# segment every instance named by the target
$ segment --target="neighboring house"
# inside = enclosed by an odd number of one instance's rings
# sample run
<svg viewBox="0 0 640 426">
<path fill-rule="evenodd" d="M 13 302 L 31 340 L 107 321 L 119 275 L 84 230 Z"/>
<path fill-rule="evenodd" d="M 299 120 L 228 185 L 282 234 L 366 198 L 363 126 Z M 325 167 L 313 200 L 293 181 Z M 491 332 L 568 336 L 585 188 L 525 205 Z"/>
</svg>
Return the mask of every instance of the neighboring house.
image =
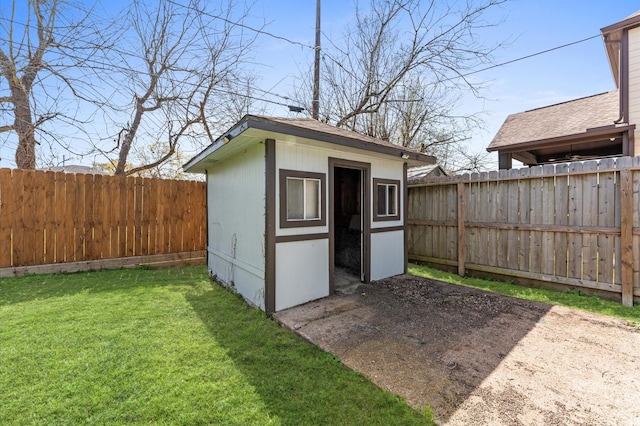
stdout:
<svg viewBox="0 0 640 426">
<path fill-rule="evenodd" d="M 516 159 L 527 165 L 531 165 L 618 156 L 629 156 L 640 155 L 640 141 L 636 141 L 634 133 L 636 124 L 640 122 L 640 11 L 621 21 L 601 29 L 607 54 L 617 89 L 613 91 L 515 114 L 509 115 L 488 147 L 488 152 L 499 152 L 499 169 L 508 169 L 512 167 L 512 159 Z"/>
<path fill-rule="evenodd" d="M 424 183 L 435 177 L 444 176 L 448 176 L 445 170 L 440 166 L 436 164 L 431 164 L 422 166 L 412 167 L 408 169 L 407 179 L 409 185 Z"/>
<path fill-rule="evenodd" d="M 274 312 L 332 294 L 334 290 L 334 274 L 340 267 L 356 272 L 360 281 L 367 282 L 403 273 L 407 265 L 405 217 L 407 167 L 435 163 L 433 157 L 411 151 L 387 142 L 328 125 L 311 119 L 263 117 L 248 115 L 184 166 L 186 172 L 205 173 L 207 179 L 208 231 L 208 268 L 216 280 L 235 289 L 250 303 L 268 312 Z"/>
<path fill-rule="evenodd" d="M 88 166 L 78 165 L 70 165 L 66 166 L 62 166 L 50 167 L 43 170 L 47 171 L 60 172 L 82 174 L 91 174 L 108 175 L 105 171 Z"/>
</svg>

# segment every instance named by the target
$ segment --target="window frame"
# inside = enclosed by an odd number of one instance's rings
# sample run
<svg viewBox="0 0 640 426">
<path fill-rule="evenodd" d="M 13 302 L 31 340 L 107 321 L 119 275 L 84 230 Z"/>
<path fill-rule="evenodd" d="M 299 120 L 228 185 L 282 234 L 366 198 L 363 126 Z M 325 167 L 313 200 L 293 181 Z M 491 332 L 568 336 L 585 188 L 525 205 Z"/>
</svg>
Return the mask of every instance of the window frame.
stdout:
<svg viewBox="0 0 640 426">
<path fill-rule="evenodd" d="M 400 220 L 401 203 L 400 202 L 401 184 L 400 180 L 373 178 L 373 191 L 372 189 L 373 196 L 373 221 L 396 221 Z M 387 188 L 385 192 L 385 203 L 387 214 L 381 216 L 378 212 L 378 201 L 379 203 L 378 188 L 379 185 L 383 185 Z M 388 214 L 388 205 L 389 187 L 392 186 L 396 186 L 395 203 L 395 214 Z"/>
<path fill-rule="evenodd" d="M 294 170 L 279 169 L 279 184 L 280 228 L 298 228 L 320 226 L 326 226 L 327 221 L 326 216 L 326 174 Z M 319 195 L 319 218 L 315 219 L 288 219 L 287 214 L 287 204 L 288 198 L 287 183 L 289 178 L 303 180 L 304 187 L 306 180 L 316 180 L 320 182 Z M 303 200 L 303 206 L 307 201 Z"/>
</svg>

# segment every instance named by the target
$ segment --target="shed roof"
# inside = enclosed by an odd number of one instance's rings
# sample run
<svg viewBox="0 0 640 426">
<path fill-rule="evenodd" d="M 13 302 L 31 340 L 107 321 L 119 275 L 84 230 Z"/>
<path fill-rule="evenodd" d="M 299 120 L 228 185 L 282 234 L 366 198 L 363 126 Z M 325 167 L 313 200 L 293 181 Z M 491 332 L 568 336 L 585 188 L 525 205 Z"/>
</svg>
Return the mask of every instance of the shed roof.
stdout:
<svg viewBox="0 0 640 426">
<path fill-rule="evenodd" d="M 282 139 L 302 141 L 316 141 L 334 144 L 349 149 L 357 149 L 390 156 L 402 157 L 411 165 L 434 164 L 436 159 L 431 156 L 372 137 L 337 127 L 309 118 L 285 118 L 250 115 L 246 115 L 240 121 L 208 147 L 194 157 L 184 165 L 184 170 L 188 172 L 203 172 L 206 168 L 206 163 L 222 159 L 234 153 L 233 146 L 249 140 L 258 140 L 270 137 L 277 139 Z"/>
<path fill-rule="evenodd" d="M 599 94 L 519 113 L 509 115 L 488 147 L 487 151 L 500 151 L 512 149 L 533 142 L 551 140 L 562 137 L 571 136 L 587 135 L 591 132 L 614 126 L 614 122 L 619 118 L 619 95 L 618 90 Z"/>
</svg>

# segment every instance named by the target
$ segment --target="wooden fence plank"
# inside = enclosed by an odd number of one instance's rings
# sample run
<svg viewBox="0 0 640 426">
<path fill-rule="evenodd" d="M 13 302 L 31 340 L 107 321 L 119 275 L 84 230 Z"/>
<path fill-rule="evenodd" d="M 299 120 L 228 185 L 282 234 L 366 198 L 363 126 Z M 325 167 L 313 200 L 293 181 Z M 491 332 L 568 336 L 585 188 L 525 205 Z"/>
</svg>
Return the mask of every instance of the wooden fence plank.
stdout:
<svg viewBox="0 0 640 426">
<path fill-rule="evenodd" d="M 531 188 L 530 169 L 519 169 L 519 173 L 521 178 L 518 183 L 519 217 L 518 223 L 525 224 L 531 224 L 530 211 L 530 196 Z M 531 231 L 519 231 L 518 265 L 518 269 L 524 271 L 529 271 L 530 239 Z"/>
<path fill-rule="evenodd" d="M 556 191 L 554 173 L 555 175 L 555 165 L 544 165 L 542 168 L 542 191 L 543 195 L 542 216 L 541 218 L 543 227 L 551 226 L 555 225 L 555 219 L 554 215 L 555 211 Z M 553 275 L 555 272 L 555 257 L 554 232 L 544 231 L 541 234 L 542 239 L 540 249 L 542 253 L 541 258 L 541 273 L 547 275 Z"/>
<path fill-rule="evenodd" d="M 599 177 L 598 198 L 598 226 L 615 227 L 615 202 L 614 195 L 616 191 L 615 180 L 616 182 L 615 159 L 606 159 L 601 161 Z M 613 275 L 615 258 L 614 251 L 614 236 L 608 235 L 597 235 L 598 253 L 598 282 L 614 283 L 614 277 Z"/>
<path fill-rule="evenodd" d="M 15 186 L 13 182 L 12 171 L 9 169 L 0 169 L 0 268 L 13 266 L 13 261 L 12 256 L 13 252 L 12 247 L 12 232 L 13 218 L 17 205 L 13 204 L 14 192 Z"/>
<path fill-rule="evenodd" d="M 464 224 L 466 215 L 465 194 L 465 184 L 461 182 L 457 184 L 457 210 L 458 222 L 457 231 L 458 251 L 457 255 L 458 267 L 458 275 L 465 277 L 465 266 L 466 256 L 465 235 L 466 233 Z"/>
<path fill-rule="evenodd" d="M 56 181 L 55 185 L 56 197 L 56 207 L 55 211 L 56 219 L 56 230 L 55 247 L 56 245 L 55 263 L 61 263 L 66 261 L 67 239 L 67 227 L 72 227 L 73 225 L 67 218 L 66 214 L 68 205 L 71 201 L 68 193 L 69 189 L 66 185 L 68 175 L 65 173 L 55 173 L 55 177 Z"/>
<path fill-rule="evenodd" d="M 497 189 L 498 185 L 497 181 L 498 173 L 493 171 L 489 172 L 487 186 L 487 199 L 486 220 L 493 222 L 497 221 L 498 213 L 498 208 L 499 202 Z M 497 266 L 498 248 L 498 236 L 499 230 L 493 229 L 487 233 L 487 262 L 489 266 Z"/>
<path fill-rule="evenodd" d="M 633 196 L 633 211 L 632 224 L 634 228 L 640 226 L 640 173 L 637 169 L 640 165 L 640 157 L 637 156 L 632 158 L 632 167 L 637 170 L 632 170 L 631 175 Z M 632 279 L 634 288 L 634 292 L 640 292 L 640 235 L 634 234 L 632 240 L 633 268 Z"/>
<path fill-rule="evenodd" d="M 465 204 L 467 215 L 466 221 L 470 224 L 478 220 L 479 198 L 479 186 L 478 182 L 473 182 L 468 184 L 467 185 L 468 189 L 465 193 L 467 197 Z M 467 257 L 465 263 L 479 263 L 478 258 L 478 230 L 474 228 L 467 228 L 467 242 L 466 255 Z"/>
<path fill-rule="evenodd" d="M 560 164 L 556 166 L 555 190 L 554 211 L 554 220 L 556 226 L 564 226 L 568 225 L 569 205 L 569 188 L 570 180 L 567 174 L 569 170 L 568 164 Z M 554 232 L 554 253 L 555 275 L 562 277 L 568 277 L 568 234 L 561 232 Z"/>
<path fill-rule="evenodd" d="M 149 223 L 149 243 L 148 250 L 150 255 L 158 254 L 159 245 L 158 244 L 158 206 L 161 202 L 159 195 L 158 179 L 149 179 L 148 184 L 149 189 L 148 206 L 148 212 L 147 219 Z M 189 206 L 190 209 L 196 209 L 200 206 Z"/>
<path fill-rule="evenodd" d="M 114 185 L 115 180 L 105 176 L 102 180 L 102 189 L 101 198 L 103 205 L 101 222 L 102 248 L 101 252 L 103 260 L 116 257 L 114 254 L 115 250 L 113 238 L 114 234 L 113 229 L 113 218 L 115 217 L 114 210 L 117 206 L 113 203 L 114 191 Z"/>
<path fill-rule="evenodd" d="M 508 183 L 502 180 L 508 175 L 508 170 L 499 170 L 498 175 L 496 194 L 498 200 L 496 221 L 502 223 L 508 223 L 508 213 L 509 187 Z M 508 235 L 507 231 L 501 230 L 497 230 L 497 266 L 501 268 L 508 268 Z"/>
<path fill-rule="evenodd" d="M 535 178 L 530 180 L 530 195 L 529 199 L 530 211 L 530 223 L 536 225 L 540 225 L 542 221 L 544 205 L 543 195 L 542 167 L 539 166 L 530 168 L 530 175 Z M 530 258 L 529 271 L 535 273 L 540 273 L 542 270 L 542 258 L 544 255 L 541 250 L 542 246 L 542 233 L 538 231 L 531 231 L 529 239 L 529 248 Z"/>
<path fill-rule="evenodd" d="M 569 213 L 568 215 L 569 225 L 578 226 L 582 226 L 582 203 L 583 175 L 570 176 L 569 195 Z M 576 234 L 572 234 L 568 236 L 568 251 L 569 277 L 578 279 L 582 279 L 582 235 Z M 570 172 L 582 173 L 582 164 L 578 162 L 570 163 Z"/>
<path fill-rule="evenodd" d="M 599 183 L 598 162 L 594 161 L 588 161 L 583 164 L 583 171 L 589 171 L 593 173 L 582 176 L 583 186 L 582 226 L 597 226 L 598 222 L 598 187 Z M 582 262 L 583 279 L 593 281 L 597 281 L 598 252 L 597 235 L 583 235 Z"/>
<path fill-rule="evenodd" d="M 15 176 L 14 182 L 17 186 L 19 208 L 18 212 L 19 216 L 14 216 L 14 258 L 17 265 L 23 265 L 28 266 L 33 264 L 29 254 L 30 248 L 32 245 L 32 235 L 29 228 L 27 227 L 30 222 L 30 215 L 24 215 L 33 207 L 31 204 L 33 177 L 33 170 L 25 170 Z"/>
<path fill-rule="evenodd" d="M 145 178 L 146 179 L 140 179 L 141 189 L 141 203 L 140 208 L 141 212 L 140 219 L 140 234 L 141 236 L 140 255 L 149 255 L 149 229 L 150 225 L 149 214 L 150 210 L 149 207 L 151 195 L 150 192 L 149 179 Z"/>
<path fill-rule="evenodd" d="M 118 247 L 117 252 L 119 257 L 123 257 L 127 256 L 127 237 L 128 215 L 128 199 L 127 178 L 123 176 L 117 176 L 113 178 L 116 180 L 117 192 L 117 221 L 116 223 L 118 231 L 117 243 Z"/>
<path fill-rule="evenodd" d="M 102 259 L 102 252 L 104 240 L 104 236 L 102 233 L 102 222 L 104 206 L 102 200 L 103 185 L 102 180 L 102 175 L 93 175 L 93 187 L 91 191 L 92 209 L 91 223 L 92 227 L 91 249 L 88 258 L 89 260 Z"/>
<path fill-rule="evenodd" d="M 55 194 L 56 178 L 55 173 L 51 171 L 43 172 L 44 186 L 44 231 L 44 257 L 43 262 L 46 264 L 55 263 L 56 249 L 56 240 L 55 236 L 56 228 L 56 201 Z"/>
<path fill-rule="evenodd" d="M 620 170 L 620 186 L 621 246 L 621 254 L 620 258 L 621 268 L 622 300 L 622 304 L 626 306 L 633 306 L 633 261 L 632 244 L 633 198 L 633 190 L 631 178 L 631 171 L 626 168 L 632 165 L 629 157 L 628 157 L 620 159 L 618 163 Z"/>
<path fill-rule="evenodd" d="M 25 212 L 27 217 L 31 218 L 29 222 L 30 230 L 29 232 L 32 236 L 32 245 L 30 246 L 32 265 L 45 264 L 45 218 L 44 214 L 45 206 L 45 192 L 44 171 L 37 170 L 33 172 L 32 197 L 31 210 Z"/>
<path fill-rule="evenodd" d="M 518 180 L 507 180 L 508 189 L 508 224 L 519 224 L 519 215 L 518 213 L 520 208 L 519 201 L 519 192 L 518 188 L 519 182 Z M 518 270 L 519 232 L 510 229 L 507 233 L 508 242 L 507 243 L 508 248 L 507 257 L 508 268 L 514 270 Z M 513 169 L 509 171 L 509 177 L 519 176 L 519 171 Z"/>
</svg>

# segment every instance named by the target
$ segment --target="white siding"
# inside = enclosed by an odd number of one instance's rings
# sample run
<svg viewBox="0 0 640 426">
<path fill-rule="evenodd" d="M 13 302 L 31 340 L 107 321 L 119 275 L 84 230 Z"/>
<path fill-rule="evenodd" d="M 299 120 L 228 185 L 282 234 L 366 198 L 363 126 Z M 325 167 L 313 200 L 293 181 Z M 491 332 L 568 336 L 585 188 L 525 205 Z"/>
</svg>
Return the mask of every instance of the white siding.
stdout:
<svg viewBox="0 0 640 426">
<path fill-rule="evenodd" d="M 276 311 L 294 306 L 329 295 L 329 275 L 328 260 L 329 248 L 327 239 L 280 243 L 276 245 Z"/>
<path fill-rule="evenodd" d="M 225 161 L 208 171 L 209 253 L 209 270 L 226 284 L 231 285 L 251 303 L 264 310 L 265 262 L 264 240 L 265 228 L 265 150 L 263 144 L 259 144 L 238 155 Z"/>
<path fill-rule="evenodd" d="M 404 231 L 395 231 L 390 232 L 373 233 L 371 237 L 371 280 L 377 280 L 404 273 Z"/>
<path fill-rule="evenodd" d="M 403 182 L 403 162 L 399 159 L 395 161 L 388 158 L 377 158 L 375 154 L 338 151 L 333 145 L 319 146 L 312 146 L 302 143 L 295 144 L 287 142 L 277 141 L 276 168 L 321 173 L 326 174 L 328 183 L 328 158 L 335 158 L 371 164 L 371 173 L 369 185 L 373 191 L 372 178 L 394 179 Z M 277 228 L 277 235 L 292 235 L 328 232 L 328 224 L 324 227 L 295 228 L 283 229 Z M 401 226 L 404 222 L 404 213 L 401 208 L 400 221 L 371 222 L 371 228 Z M 404 205 L 404 189 L 401 190 L 400 208 Z M 374 206 L 370 204 L 370 214 L 373 219 Z M 277 184 L 277 198 L 279 201 L 279 184 Z M 323 213 L 328 214 L 329 205 L 327 201 L 327 210 Z M 276 217 L 279 217 L 279 206 L 278 204 Z M 328 192 L 324 195 L 328 198 Z"/>
<path fill-rule="evenodd" d="M 315 240 L 310 241 L 279 243 L 276 250 L 276 311 L 328 295 L 329 279 L 328 273 L 329 265 L 328 240 Z M 394 159 L 376 154 L 352 150 L 339 150 L 333 145 L 302 141 L 298 143 L 277 141 L 276 168 L 303 171 L 326 174 L 328 186 L 329 158 L 336 158 L 370 164 L 371 170 L 369 185 L 372 192 L 373 177 L 403 181 L 403 163 L 401 159 Z M 393 232 L 373 233 L 371 237 L 371 279 L 379 279 L 403 273 L 404 269 L 404 231 Z M 400 212 L 400 220 L 373 222 L 374 207 L 369 199 L 371 229 L 402 226 L 404 222 L 404 191 L 401 187 Z M 326 233 L 330 230 L 328 226 L 279 229 L 279 223 L 276 227 L 276 235 L 282 236 Z M 327 199 L 325 215 L 329 215 L 328 191 L 327 187 L 324 195 Z M 276 217 L 279 218 L 279 203 L 277 203 Z M 276 200 L 280 196 L 278 182 Z"/>
<path fill-rule="evenodd" d="M 629 118 L 630 124 L 640 124 L 640 28 L 636 28 L 629 30 Z M 635 155 L 640 155 L 640 138 L 636 135 L 634 150 Z"/>
</svg>

